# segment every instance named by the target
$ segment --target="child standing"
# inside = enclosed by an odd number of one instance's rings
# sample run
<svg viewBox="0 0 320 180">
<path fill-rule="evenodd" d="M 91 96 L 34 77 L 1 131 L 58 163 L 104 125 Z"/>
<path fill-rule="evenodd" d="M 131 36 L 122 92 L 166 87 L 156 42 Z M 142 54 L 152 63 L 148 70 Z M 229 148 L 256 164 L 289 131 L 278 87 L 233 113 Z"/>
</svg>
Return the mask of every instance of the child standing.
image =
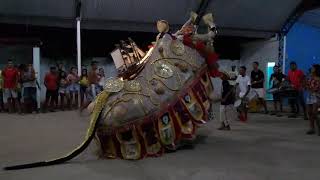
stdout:
<svg viewBox="0 0 320 180">
<path fill-rule="evenodd" d="M 67 91 L 68 83 L 66 74 L 63 70 L 60 74 L 59 90 L 60 100 L 60 106 L 62 107 L 60 107 L 63 112 L 65 110 L 65 106 L 66 104 L 65 99 Z M 68 102 L 68 97 L 67 100 Z"/>
<path fill-rule="evenodd" d="M 74 106 L 74 107 L 78 107 L 78 96 L 80 89 L 79 81 L 80 79 L 77 73 L 77 69 L 74 67 L 72 67 L 70 72 L 67 77 L 68 85 L 67 89 L 68 99 L 68 105 L 71 109 L 72 107 L 73 102 L 75 103 Z"/>
<path fill-rule="evenodd" d="M 221 127 L 217 129 L 220 130 L 231 130 L 230 125 L 230 121 L 231 121 L 233 117 L 234 101 L 235 100 L 234 95 L 234 87 L 231 85 L 230 84 L 228 80 L 230 79 L 228 76 L 224 75 L 223 74 L 221 78 L 222 80 L 222 96 L 220 108 L 220 113 Z"/>
</svg>

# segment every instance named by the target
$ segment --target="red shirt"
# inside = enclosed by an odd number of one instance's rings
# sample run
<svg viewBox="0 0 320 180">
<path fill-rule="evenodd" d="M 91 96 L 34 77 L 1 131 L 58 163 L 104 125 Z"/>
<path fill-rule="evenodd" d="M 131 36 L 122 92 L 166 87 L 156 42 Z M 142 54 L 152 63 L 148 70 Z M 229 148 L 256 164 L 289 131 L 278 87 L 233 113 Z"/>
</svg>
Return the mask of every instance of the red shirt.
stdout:
<svg viewBox="0 0 320 180">
<path fill-rule="evenodd" d="M 58 86 L 58 76 L 54 74 L 49 72 L 50 73 L 47 73 L 45 77 L 44 82 L 46 86 L 47 90 L 57 90 Z"/>
<path fill-rule="evenodd" d="M 290 70 L 289 69 L 288 75 L 288 79 L 292 85 L 294 89 L 299 90 L 303 89 L 302 88 L 302 81 L 305 75 L 304 75 L 303 71 L 297 69 L 297 70 L 294 71 Z"/>
<path fill-rule="evenodd" d="M 4 69 L 2 73 L 3 77 L 4 84 L 4 88 L 6 88 L 11 89 L 16 88 L 17 84 L 18 76 L 18 72 L 16 68 L 8 68 L 8 67 Z"/>
</svg>

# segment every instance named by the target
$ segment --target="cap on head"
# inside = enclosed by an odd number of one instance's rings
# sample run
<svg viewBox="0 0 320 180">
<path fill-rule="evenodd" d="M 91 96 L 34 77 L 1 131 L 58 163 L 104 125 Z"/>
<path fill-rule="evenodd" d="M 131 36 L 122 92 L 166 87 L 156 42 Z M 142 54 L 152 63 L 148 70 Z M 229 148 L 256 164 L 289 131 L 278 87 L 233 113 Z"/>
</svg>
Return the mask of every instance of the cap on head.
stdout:
<svg viewBox="0 0 320 180">
<path fill-rule="evenodd" d="M 290 64 L 291 65 L 297 65 L 295 61 L 291 61 Z"/>
</svg>

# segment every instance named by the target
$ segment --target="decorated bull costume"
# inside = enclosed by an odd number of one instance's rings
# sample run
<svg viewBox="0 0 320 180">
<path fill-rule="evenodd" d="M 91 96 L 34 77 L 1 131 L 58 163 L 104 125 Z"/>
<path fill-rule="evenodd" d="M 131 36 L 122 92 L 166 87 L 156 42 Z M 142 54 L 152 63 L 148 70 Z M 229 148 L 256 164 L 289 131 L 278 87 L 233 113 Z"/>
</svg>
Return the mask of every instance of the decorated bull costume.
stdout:
<svg viewBox="0 0 320 180">
<path fill-rule="evenodd" d="M 143 68 L 132 78 L 117 77 L 108 79 L 103 91 L 99 94 L 93 103 L 90 125 L 83 143 L 68 155 L 54 160 L 15 166 L 4 168 L 8 170 L 27 168 L 51 165 L 65 162 L 73 158 L 82 152 L 90 143 L 95 138 L 99 143 L 101 150 L 101 155 L 106 158 L 119 158 L 131 160 L 136 160 L 148 157 L 155 157 L 160 156 L 167 150 L 175 150 L 182 140 L 194 140 L 197 129 L 208 121 L 211 107 L 213 88 L 209 77 L 219 75 L 216 64 L 217 56 L 212 50 L 212 40 L 216 33 L 211 13 L 203 17 L 205 22 L 209 28 L 208 34 L 197 34 L 195 30 L 196 20 L 202 18 L 193 13 L 192 18 L 186 23 L 182 29 L 175 34 L 170 34 L 166 32 L 161 32 L 156 43 L 144 59 L 143 64 Z"/>
</svg>

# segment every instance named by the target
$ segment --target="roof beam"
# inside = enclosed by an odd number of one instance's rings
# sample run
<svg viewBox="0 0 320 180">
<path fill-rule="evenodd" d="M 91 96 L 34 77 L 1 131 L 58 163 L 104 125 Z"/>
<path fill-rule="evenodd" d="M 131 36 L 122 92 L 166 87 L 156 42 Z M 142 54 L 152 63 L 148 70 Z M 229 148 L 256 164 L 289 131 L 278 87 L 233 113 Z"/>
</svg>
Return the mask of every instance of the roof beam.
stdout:
<svg viewBox="0 0 320 180">
<path fill-rule="evenodd" d="M 288 33 L 296 21 L 307 11 L 315 9 L 320 7 L 320 1 L 318 0 L 302 0 L 301 2 L 296 8 L 290 15 L 284 24 L 280 32 L 280 34 L 285 35 Z"/>
</svg>

